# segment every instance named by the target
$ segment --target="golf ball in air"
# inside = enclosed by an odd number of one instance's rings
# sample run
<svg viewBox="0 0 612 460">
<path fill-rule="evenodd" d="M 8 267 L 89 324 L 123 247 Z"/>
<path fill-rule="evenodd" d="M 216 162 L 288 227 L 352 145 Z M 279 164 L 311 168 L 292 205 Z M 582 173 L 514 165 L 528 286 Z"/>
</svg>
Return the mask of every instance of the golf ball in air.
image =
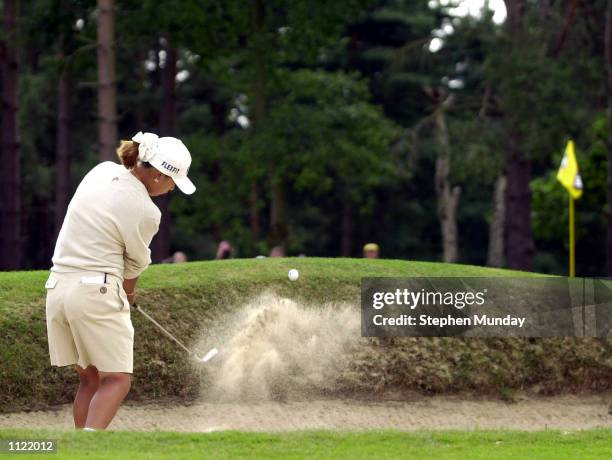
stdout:
<svg viewBox="0 0 612 460">
<path fill-rule="evenodd" d="M 292 281 L 296 281 L 299 277 L 299 273 L 297 269 L 290 269 L 288 273 L 288 278 Z"/>
</svg>

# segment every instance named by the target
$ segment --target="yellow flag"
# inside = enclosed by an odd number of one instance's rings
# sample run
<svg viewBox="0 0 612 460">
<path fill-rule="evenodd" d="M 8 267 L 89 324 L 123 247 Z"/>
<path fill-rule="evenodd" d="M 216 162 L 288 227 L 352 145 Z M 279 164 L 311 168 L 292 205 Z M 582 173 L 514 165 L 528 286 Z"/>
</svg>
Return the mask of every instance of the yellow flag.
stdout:
<svg viewBox="0 0 612 460">
<path fill-rule="evenodd" d="M 578 170 L 578 166 L 575 153 L 573 140 L 569 140 L 567 144 L 561 164 L 557 174 L 557 178 L 568 191 L 573 198 L 576 199 L 582 195 L 583 185 L 581 177 Z"/>
</svg>

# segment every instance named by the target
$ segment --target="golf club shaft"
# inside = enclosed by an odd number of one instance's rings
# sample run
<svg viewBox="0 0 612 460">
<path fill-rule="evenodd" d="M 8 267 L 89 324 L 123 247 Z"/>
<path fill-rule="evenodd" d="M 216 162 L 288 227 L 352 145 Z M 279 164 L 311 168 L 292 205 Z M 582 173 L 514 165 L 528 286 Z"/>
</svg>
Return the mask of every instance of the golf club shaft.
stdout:
<svg viewBox="0 0 612 460">
<path fill-rule="evenodd" d="M 176 343 L 187 352 L 191 355 L 194 353 L 190 350 L 181 342 L 168 331 L 160 324 L 140 307 L 134 302 L 133 307 L 139 311 L 150 321 L 155 325 L 166 335 Z"/>
</svg>

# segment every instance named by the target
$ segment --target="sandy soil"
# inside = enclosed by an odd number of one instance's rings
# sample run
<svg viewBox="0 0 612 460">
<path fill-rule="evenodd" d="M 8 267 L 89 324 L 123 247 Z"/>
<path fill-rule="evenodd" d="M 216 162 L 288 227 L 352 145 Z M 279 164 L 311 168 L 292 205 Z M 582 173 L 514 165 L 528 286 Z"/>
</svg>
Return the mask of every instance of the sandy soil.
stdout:
<svg viewBox="0 0 612 460">
<path fill-rule="evenodd" d="M 612 428 L 612 415 L 608 414 L 608 398 L 600 396 L 563 396 L 547 398 L 527 399 L 513 404 L 488 400 L 468 400 L 457 397 L 428 397 L 412 401 L 367 402 L 355 400 L 323 400 L 280 402 L 220 403 L 201 402 L 191 405 L 169 404 L 134 404 L 122 406 L 110 429 L 143 431 L 154 430 L 205 432 L 224 430 L 263 431 L 286 431 L 310 429 L 356 430 L 377 429 L 417 430 L 422 429 L 509 429 L 530 430 L 557 429 L 572 430 L 599 427 Z M 47 428 L 72 428 L 71 406 L 67 405 L 54 410 L 0 414 L 0 427 Z"/>
</svg>

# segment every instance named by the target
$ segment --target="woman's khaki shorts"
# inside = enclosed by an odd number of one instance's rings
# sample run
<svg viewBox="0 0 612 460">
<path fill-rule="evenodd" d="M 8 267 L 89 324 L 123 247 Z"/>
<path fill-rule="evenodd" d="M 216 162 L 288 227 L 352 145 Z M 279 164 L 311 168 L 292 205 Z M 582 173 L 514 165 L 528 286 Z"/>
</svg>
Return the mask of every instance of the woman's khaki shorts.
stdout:
<svg viewBox="0 0 612 460">
<path fill-rule="evenodd" d="M 83 368 L 93 364 L 99 371 L 133 373 L 133 347 L 134 331 L 130 317 L 130 306 L 120 279 L 108 274 L 105 282 L 92 282 L 91 277 L 105 274 L 86 272 L 63 273 L 52 272 L 47 282 L 46 313 L 49 350 L 51 365 L 62 366 L 77 364 Z"/>
</svg>

